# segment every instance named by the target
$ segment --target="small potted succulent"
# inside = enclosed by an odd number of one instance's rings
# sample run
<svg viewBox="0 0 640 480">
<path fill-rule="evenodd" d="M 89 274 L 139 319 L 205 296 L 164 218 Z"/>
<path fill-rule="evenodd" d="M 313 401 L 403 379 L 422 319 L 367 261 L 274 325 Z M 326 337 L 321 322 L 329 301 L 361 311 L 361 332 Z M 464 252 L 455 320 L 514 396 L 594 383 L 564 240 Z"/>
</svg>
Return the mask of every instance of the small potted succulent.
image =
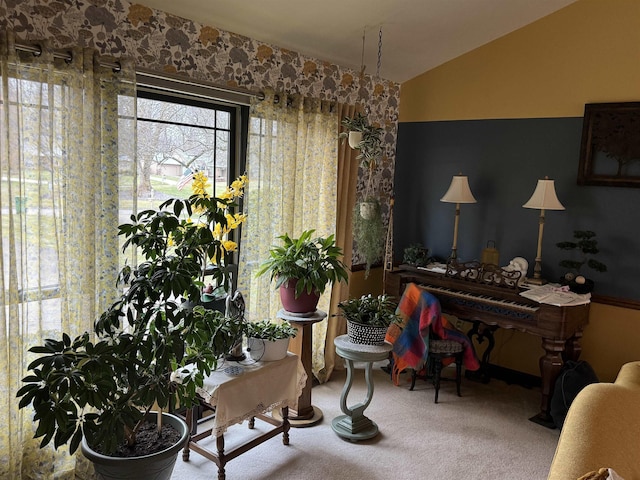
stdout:
<svg viewBox="0 0 640 480">
<path fill-rule="evenodd" d="M 592 291 L 594 286 L 593 280 L 587 278 L 581 273 L 581 269 L 584 265 L 594 270 L 602 273 L 607 271 L 607 266 L 603 263 L 593 258 L 599 251 L 595 237 L 596 235 L 593 231 L 585 230 L 574 230 L 574 240 L 560 242 L 555 245 L 562 250 L 577 252 L 580 258 L 566 259 L 559 261 L 559 266 L 569 269 L 560 280 L 562 284 L 568 285 L 571 290 L 577 293 L 587 293 Z"/>
<path fill-rule="evenodd" d="M 327 285 L 342 281 L 348 282 L 348 277 L 346 267 L 342 261 L 342 249 L 336 246 L 334 236 L 324 237 L 313 237 L 315 230 L 306 230 L 297 238 L 292 238 L 287 234 L 277 237 L 282 241 L 282 245 L 272 247 L 269 252 L 269 259 L 262 263 L 256 274 L 258 276 L 269 273 L 271 281 L 275 281 L 275 288 L 280 290 L 280 295 L 283 306 L 286 311 L 294 313 L 306 313 L 315 311 L 320 296 L 325 290 Z"/>
<path fill-rule="evenodd" d="M 256 322 L 250 322 L 245 324 L 245 331 L 247 338 L 247 345 L 249 353 L 252 359 L 256 361 L 272 361 L 281 359 L 286 356 L 289 340 L 297 335 L 297 329 L 292 326 L 286 321 L 274 322 L 266 319 Z"/>
<path fill-rule="evenodd" d="M 335 316 L 343 316 L 347 321 L 347 334 L 350 342 L 359 344 L 382 345 L 388 328 L 393 323 L 399 321 L 399 318 L 396 314 L 396 304 L 391 297 L 385 294 L 375 296 L 367 294 L 360 297 L 347 300 L 339 303 L 338 306 L 341 312 Z"/>
</svg>

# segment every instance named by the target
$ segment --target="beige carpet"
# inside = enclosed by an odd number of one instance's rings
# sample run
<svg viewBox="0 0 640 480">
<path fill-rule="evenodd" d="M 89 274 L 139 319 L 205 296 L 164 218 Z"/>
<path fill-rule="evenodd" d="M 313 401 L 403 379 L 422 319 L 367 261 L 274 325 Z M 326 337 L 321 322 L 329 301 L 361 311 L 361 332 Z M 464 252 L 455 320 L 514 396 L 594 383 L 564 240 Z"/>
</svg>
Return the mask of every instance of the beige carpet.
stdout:
<svg viewBox="0 0 640 480">
<path fill-rule="evenodd" d="M 312 391 L 312 404 L 324 412 L 323 422 L 311 427 L 290 429 L 290 446 L 283 446 L 280 435 L 229 462 L 226 467 L 228 480 L 291 479 L 345 480 L 410 479 L 500 479 L 519 480 L 545 479 L 560 432 L 532 423 L 527 419 L 538 411 L 540 396 L 539 389 L 529 389 L 495 380 L 486 385 L 462 379 L 462 398 L 455 396 L 455 382 L 444 382 L 440 392 L 439 404 L 433 404 L 434 392 L 431 383 L 419 380 L 414 391 L 408 391 L 408 383 L 397 388 L 379 367 L 382 363 L 374 367 L 375 388 L 373 399 L 365 414 L 378 425 L 380 432 L 375 439 L 354 443 L 338 437 L 331 428 L 331 420 L 342 413 L 340 409 L 340 395 L 344 384 L 345 372 L 337 372 L 328 383 L 314 387 Z M 184 462 L 179 454 L 172 480 L 212 480 L 217 478 L 216 464 L 192 451 L 190 462 Z M 361 402 L 365 396 L 364 371 L 357 370 L 348 400 L 349 406 Z M 230 429 L 224 437 L 228 448 L 238 444 L 251 433 L 245 422 Z M 256 421 L 256 429 L 266 429 L 264 422 Z M 454 369 L 446 368 L 445 375 L 453 377 Z M 215 439 L 207 447 L 215 452 Z"/>
</svg>

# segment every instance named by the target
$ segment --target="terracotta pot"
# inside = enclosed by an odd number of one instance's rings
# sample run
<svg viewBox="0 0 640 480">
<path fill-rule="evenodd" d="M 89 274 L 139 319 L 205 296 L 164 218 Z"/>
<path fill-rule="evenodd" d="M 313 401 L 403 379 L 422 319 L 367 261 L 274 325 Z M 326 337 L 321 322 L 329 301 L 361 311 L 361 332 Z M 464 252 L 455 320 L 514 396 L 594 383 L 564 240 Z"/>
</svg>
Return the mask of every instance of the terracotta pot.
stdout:
<svg viewBox="0 0 640 480">
<path fill-rule="evenodd" d="M 295 286 L 298 282 L 291 280 L 280 287 L 280 296 L 283 307 L 286 311 L 293 313 L 306 313 L 315 312 L 319 299 L 320 295 L 315 291 L 309 294 L 305 291 L 302 292 L 298 298 L 295 298 Z"/>
</svg>

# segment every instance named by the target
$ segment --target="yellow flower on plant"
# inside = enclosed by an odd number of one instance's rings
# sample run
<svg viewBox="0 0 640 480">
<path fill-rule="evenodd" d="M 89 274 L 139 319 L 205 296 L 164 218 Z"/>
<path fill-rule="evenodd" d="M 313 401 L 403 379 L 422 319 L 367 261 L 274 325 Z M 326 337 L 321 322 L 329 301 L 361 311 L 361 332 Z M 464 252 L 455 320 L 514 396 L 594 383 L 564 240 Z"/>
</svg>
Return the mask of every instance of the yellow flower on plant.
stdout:
<svg viewBox="0 0 640 480">
<path fill-rule="evenodd" d="M 233 193 L 230 187 L 226 187 L 226 189 L 218 195 L 218 199 L 219 198 L 223 200 L 229 200 L 233 198 Z"/>
<path fill-rule="evenodd" d="M 215 239 L 219 240 L 221 239 L 223 235 L 222 226 L 220 223 L 216 222 L 212 231 L 212 234 Z"/>
<path fill-rule="evenodd" d="M 221 242 L 223 249 L 227 252 L 232 252 L 237 250 L 237 243 L 233 241 L 229 240 L 225 240 Z"/>
<path fill-rule="evenodd" d="M 239 213 L 233 214 L 226 213 L 225 216 L 226 217 L 228 230 L 232 230 L 235 229 L 243 223 L 246 219 L 246 215 L 244 214 Z"/>
<path fill-rule="evenodd" d="M 243 194 L 243 190 L 245 185 L 244 182 L 239 179 L 238 179 L 233 182 L 232 183 L 230 187 L 232 191 L 233 197 L 237 198 L 242 196 Z"/>
<path fill-rule="evenodd" d="M 201 196 L 207 198 L 209 195 L 207 191 L 211 186 L 211 185 L 208 181 L 207 175 L 203 171 L 199 171 L 194 174 L 192 184 L 192 188 L 193 194 Z"/>
</svg>

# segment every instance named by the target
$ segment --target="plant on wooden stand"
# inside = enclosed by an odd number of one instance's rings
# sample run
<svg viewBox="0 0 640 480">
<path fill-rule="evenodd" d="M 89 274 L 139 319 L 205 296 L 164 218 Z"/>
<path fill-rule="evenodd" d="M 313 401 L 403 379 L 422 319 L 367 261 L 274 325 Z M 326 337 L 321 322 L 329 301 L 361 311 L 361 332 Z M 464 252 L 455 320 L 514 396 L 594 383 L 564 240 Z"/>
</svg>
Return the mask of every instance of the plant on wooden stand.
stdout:
<svg viewBox="0 0 640 480">
<path fill-rule="evenodd" d="M 305 313 L 315 311 L 319 297 L 325 290 L 327 285 L 348 280 L 346 267 L 342 261 L 342 250 L 335 243 L 334 234 L 327 237 L 311 237 L 316 230 L 306 230 L 297 238 L 292 238 L 287 234 L 277 237 L 282 241 L 282 245 L 272 247 L 269 252 L 269 258 L 262 263 L 256 274 L 258 276 L 269 273 L 271 281 L 275 281 L 275 288 L 280 290 L 281 298 L 285 310 L 295 313 Z M 305 303 L 302 305 L 292 304 L 289 299 L 294 301 L 300 299 Z"/>
<path fill-rule="evenodd" d="M 157 423 L 156 440 L 167 434 L 161 427 L 164 414 L 151 417 L 152 408 L 188 407 L 197 402 L 196 388 L 202 386 L 204 377 L 215 367 L 217 360 L 228 352 L 241 332 L 242 323 L 219 312 L 199 306 L 205 268 L 216 282 L 228 288 L 227 256 L 237 247 L 226 235 L 244 221 L 244 215 L 233 214 L 234 200 L 242 194 L 246 178 L 241 177 L 217 199 L 196 188 L 208 185 L 204 174 L 195 174 L 194 195 L 185 200 L 173 198 L 162 203 L 157 210 L 150 209 L 131 216 L 130 223 L 120 225 L 118 234 L 125 238 L 123 249 L 136 249 L 144 260 L 135 267 L 125 266 L 119 273 L 118 284 L 124 289 L 120 296 L 98 319 L 92 332 L 86 332 L 73 339 L 64 333 L 59 340 L 49 339 L 29 351 L 39 355 L 30 365 L 31 374 L 23 379 L 24 385 L 19 391 L 20 409 L 32 404 L 35 413 L 36 437 L 42 437 L 41 447 L 53 441 L 56 448 L 68 442 L 70 453 L 74 453 L 82 442 L 83 453 L 93 460 L 97 471 L 106 478 L 143 478 L 139 470 L 125 466 L 123 472 L 112 473 L 108 464 L 111 457 L 136 456 L 141 443 L 139 436 L 146 420 Z M 173 459 L 167 473 L 152 478 L 166 479 L 170 477 L 177 452 L 184 445 L 180 443 L 171 449 Z M 173 382 L 171 374 L 187 365 L 194 365 L 179 382 Z M 183 443 L 188 434 L 184 420 L 178 419 L 184 431 L 179 441 Z"/>
</svg>

